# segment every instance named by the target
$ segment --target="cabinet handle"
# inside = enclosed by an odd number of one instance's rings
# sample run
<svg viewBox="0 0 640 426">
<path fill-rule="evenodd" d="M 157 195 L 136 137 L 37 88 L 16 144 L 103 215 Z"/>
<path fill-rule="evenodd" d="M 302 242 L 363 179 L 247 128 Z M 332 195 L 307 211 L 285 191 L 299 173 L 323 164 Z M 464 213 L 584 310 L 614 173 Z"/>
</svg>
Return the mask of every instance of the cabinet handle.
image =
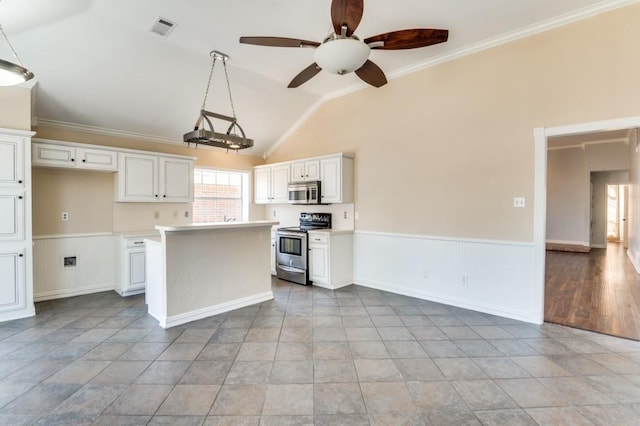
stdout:
<svg viewBox="0 0 640 426">
<path fill-rule="evenodd" d="M 165 193 L 163 196 L 163 198 L 166 198 L 167 197 Z"/>
<path fill-rule="evenodd" d="M 75 159 L 73 158 L 71 158 L 71 162 L 75 162 Z"/>
<path fill-rule="evenodd" d="M 158 198 L 158 194 L 155 194 L 155 198 Z"/>
<path fill-rule="evenodd" d="M 25 256 L 21 253 L 17 256 L 21 257 Z"/>
<path fill-rule="evenodd" d="M 141 244 L 144 244 L 144 242 L 142 241 L 136 241 L 133 243 L 137 245 Z"/>
<path fill-rule="evenodd" d="M 87 161 L 84 159 L 82 159 L 82 162 L 84 163 Z"/>
<path fill-rule="evenodd" d="M 23 199 L 23 196 L 19 196 L 18 199 Z"/>
<path fill-rule="evenodd" d="M 22 184 L 24 182 L 22 180 L 18 180 L 18 184 Z"/>
</svg>

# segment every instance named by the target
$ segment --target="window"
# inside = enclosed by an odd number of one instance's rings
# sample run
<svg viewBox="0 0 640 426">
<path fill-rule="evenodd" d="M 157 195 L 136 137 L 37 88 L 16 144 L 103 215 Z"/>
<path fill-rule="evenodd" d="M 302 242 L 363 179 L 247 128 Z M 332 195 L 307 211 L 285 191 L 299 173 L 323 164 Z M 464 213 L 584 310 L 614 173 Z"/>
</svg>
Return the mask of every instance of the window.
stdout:
<svg viewBox="0 0 640 426">
<path fill-rule="evenodd" d="M 193 219 L 194 223 L 237 221 L 248 221 L 248 186 L 249 174 L 244 172 L 237 172 L 200 168 L 194 168 L 194 188 Z"/>
</svg>

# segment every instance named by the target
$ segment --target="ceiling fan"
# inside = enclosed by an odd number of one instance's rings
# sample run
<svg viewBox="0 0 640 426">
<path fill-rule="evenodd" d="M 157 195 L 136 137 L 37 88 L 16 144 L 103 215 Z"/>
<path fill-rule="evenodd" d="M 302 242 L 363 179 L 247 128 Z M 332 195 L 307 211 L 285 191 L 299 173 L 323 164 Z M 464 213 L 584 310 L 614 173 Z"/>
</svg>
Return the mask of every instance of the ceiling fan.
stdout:
<svg viewBox="0 0 640 426">
<path fill-rule="evenodd" d="M 322 70 L 341 75 L 353 72 L 361 79 L 372 86 L 380 87 L 387 83 L 384 72 L 375 64 L 368 59 L 371 49 L 382 50 L 398 50 L 418 48 L 446 42 L 448 38 L 448 30 L 436 29 L 406 29 L 384 33 L 360 40 L 354 33 L 362 18 L 364 6 L 364 0 L 332 0 L 331 9 L 331 16 L 334 32 L 327 37 L 322 43 L 294 38 L 260 36 L 240 37 L 240 43 L 264 46 L 315 48 L 314 57 L 315 62 L 298 74 L 289 84 L 288 88 L 296 88 L 309 80 Z"/>
</svg>

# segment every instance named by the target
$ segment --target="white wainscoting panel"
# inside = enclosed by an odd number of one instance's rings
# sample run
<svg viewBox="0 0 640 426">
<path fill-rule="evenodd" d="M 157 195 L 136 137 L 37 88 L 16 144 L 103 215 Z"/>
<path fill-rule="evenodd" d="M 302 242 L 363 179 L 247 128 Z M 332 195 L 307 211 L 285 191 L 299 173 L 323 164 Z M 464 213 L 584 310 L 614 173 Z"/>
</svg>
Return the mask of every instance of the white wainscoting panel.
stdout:
<svg viewBox="0 0 640 426">
<path fill-rule="evenodd" d="M 450 239 L 436 237 L 356 231 L 354 235 L 354 283 L 364 286 L 524 321 L 539 323 L 539 313 L 534 312 L 534 243 L 482 240 Z"/>
<path fill-rule="evenodd" d="M 69 235 L 34 237 L 34 300 L 39 301 L 73 296 L 109 290 L 113 290 L 116 279 L 116 237 L 110 234 L 87 234 L 85 235 Z M 76 256 L 77 262 L 75 267 L 64 267 L 63 260 L 65 256 Z"/>
</svg>

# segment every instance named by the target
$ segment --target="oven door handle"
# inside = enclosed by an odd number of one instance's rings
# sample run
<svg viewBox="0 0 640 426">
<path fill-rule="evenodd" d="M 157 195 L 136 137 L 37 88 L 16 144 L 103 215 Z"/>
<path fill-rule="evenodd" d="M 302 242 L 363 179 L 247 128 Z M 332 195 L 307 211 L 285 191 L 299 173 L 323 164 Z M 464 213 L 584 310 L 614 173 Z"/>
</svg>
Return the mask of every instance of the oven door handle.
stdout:
<svg viewBox="0 0 640 426">
<path fill-rule="evenodd" d="M 282 265 L 277 265 L 279 268 L 283 270 L 289 272 L 300 273 L 304 273 L 307 272 L 303 269 L 296 268 Z"/>
<path fill-rule="evenodd" d="M 295 233 L 281 232 L 279 231 L 275 234 L 278 236 L 290 237 L 301 238 L 305 238 L 307 234 L 303 233 Z"/>
</svg>

